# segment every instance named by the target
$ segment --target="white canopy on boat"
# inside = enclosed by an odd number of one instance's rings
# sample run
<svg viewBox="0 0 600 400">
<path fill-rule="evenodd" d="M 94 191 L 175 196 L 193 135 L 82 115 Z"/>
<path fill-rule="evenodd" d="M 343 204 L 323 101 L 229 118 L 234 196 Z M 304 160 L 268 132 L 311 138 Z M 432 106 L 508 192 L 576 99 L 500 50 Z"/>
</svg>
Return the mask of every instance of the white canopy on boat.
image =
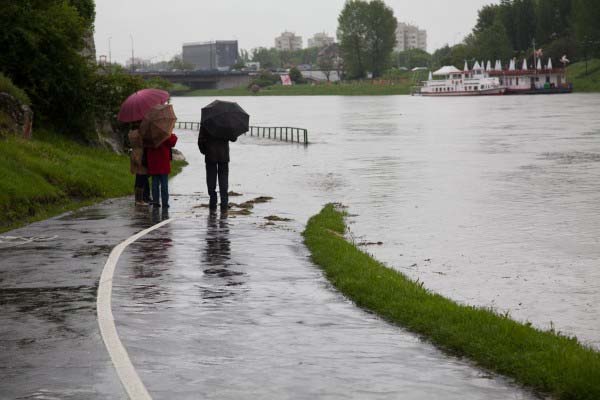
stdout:
<svg viewBox="0 0 600 400">
<path fill-rule="evenodd" d="M 528 67 L 527 59 L 524 59 L 523 62 L 522 70 L 526 70 L 530 69 Z"/>
<path fill-rule="evenodd" d="M 491 71 L 492 69 L 491 61 L 489 60 L 488 59 L 486 66 L 486 71 Z"/>
<path fill-rule="evenodd" d="M 453 74 L 460 74 L 463 72 L 453 66 L 445 66 L 440 69 L 434 72 L 433 73 L 434 76 L 441 76 Z"/>
<path fill-rule="evenodd" d="M 541 58 L 538 58 L 537 63 L 536 69 L 537 68 L 539 70 L 543 69 L 542 68 L 542 62 Z"/>
<path fill-rule="evenodd" d="M 553 69 L 552 59 L 550 57 L 548 60 L 547 69 L 551 69 L 549 70 Z"/>
<path fill-rule="evenodd" d="M 481 65 L 478 61 L 476 61 L 474 67 L 473 65 L 473 70 L 481 70 L 483 69 Z"/>
<path fill-rule="evenodd" d="M 509 68 L 510 71 L 514 71 L 516 69 L 515 60 L 516 59 L 511 59 L 510 63 Z"/>
</svg>

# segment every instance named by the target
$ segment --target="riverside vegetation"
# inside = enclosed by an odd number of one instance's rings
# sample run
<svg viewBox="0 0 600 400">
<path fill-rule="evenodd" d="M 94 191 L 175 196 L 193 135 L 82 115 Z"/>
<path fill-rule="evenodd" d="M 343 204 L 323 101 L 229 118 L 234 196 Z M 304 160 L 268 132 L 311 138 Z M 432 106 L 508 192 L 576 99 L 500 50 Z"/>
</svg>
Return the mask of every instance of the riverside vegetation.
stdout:
<svg viewBox="0 0 600 400">
<path fill-rule="evenodd" d="M 0 90 L 32 108 L 34 112 L 34 141 L 19 140 L 9 128 L 12 124 L 10 115 L 0 109 L 0 167 L 4 173 L 0 184 L 0 232 L 107 198 L 128 195 L 133 191 L 133 178 L 130 174 L 128 157 L 101 148 L 98 126 L 116 127 L 116 116 L 121 103 L 132 93 L 145 87 L 159 87 L 166 84 L 162 81 L 145 82 L 141 78 L 129 75 L 116 65 L 96 66 L 92 35 L 95 16 L 95 4 L 93 0 L 72 0 L 38 1 L 23 0 L 3 3 L 0 9 L 0 25 L 3 29 L 0 35 Z M 181 163 L 175 163 L 175 172 L 181 168 Z"/>
<path fill-rule="evenodd" d="M 406 95 L 411 93 L 412 88 L 422 81 L 427 79 L 427 72 L 420 71 L 416 73 L 403 72 L 399 73 L 388 73 L 379 81 L 353 81 L 313 85 L 307 84 L 299 84 L 291 86 L 273 85 L 267 86 L 255 93 L 244 87 L 231 89 L 211 90 L 204 89 L 181 92 L 181 96 L 312 96 L 332 95 L 343 96 L 378 95 Z M 600 92 L 600 59 L 593 59 L 588 61 L 587 74 L 584 60 L 568 67 L 567 74 L 568 80 L 574 84 L 574 92 L 581 93 Z"/>
<path fill-rule="evenodd" d="M 129 157 L 104 149 L 80 144 L 58 135 L 45 132 L 38 132 L 34 140 L 27 141 L 12 137 L 0 139 L 0 168 L 5 175 L 0 182 L 0 233 L 34 221 L 43 219 L 109 198 L 130 195 L 133 190 L 133 178 L 129 171 Z M 180 172 L 185 163 L 174 161 L 172 176 Z"/>
<path fill-rule="evenodd" d="M 458 304 L 426 289 L 421 283 L 410 280 L 402 274 L 383 265 L 344 238 L 346 227 L 344 220 L 345 214 L 330 203 L 317 215 L 310 219 L 304 232 L 305 243 L 311 252 L 313 261 L 322 268 L 332 284 L 360 307 L 374 312 L 387 320 L 418 334 L 452 355 L 467 357 L 482 367 L 512 378 L 516 381 L 540 393 L 549 394 L 558 399 L 600 399 L 600 353 L 581 345 L 576 338 L 567 337 L 553 331 L 544 331 L 534 328 L 528 323 L 523 324 L 510 319 L 508 315 L 500 315 L 492 310 Z"/>
</svg>

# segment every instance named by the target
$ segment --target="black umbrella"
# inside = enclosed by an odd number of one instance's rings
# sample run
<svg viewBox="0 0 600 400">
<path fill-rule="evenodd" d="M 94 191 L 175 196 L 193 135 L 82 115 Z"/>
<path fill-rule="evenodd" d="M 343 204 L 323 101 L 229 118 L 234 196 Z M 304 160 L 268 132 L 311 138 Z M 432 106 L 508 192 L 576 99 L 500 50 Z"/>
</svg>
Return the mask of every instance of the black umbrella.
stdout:
<svg viewBox="0 0 600 400">
<path fill-rule="evenodd" d="M 211 136 L 222 139 L 231 140 L 235 140 L 236 138 L 249 130 L 249 115 L 236 103 L 217 100 L 202 109 L 201 123 Z"/>
</svg>

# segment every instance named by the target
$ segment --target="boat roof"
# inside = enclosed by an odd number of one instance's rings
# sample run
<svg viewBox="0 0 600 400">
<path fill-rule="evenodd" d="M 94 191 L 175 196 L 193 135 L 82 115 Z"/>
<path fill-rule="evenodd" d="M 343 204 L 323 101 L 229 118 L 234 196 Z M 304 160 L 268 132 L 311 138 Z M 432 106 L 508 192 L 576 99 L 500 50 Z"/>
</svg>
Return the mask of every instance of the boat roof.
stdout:
<svg viewBox="0 0 600 400">
<path fill-rule="evenodd" d="M 433 73 L 434 76 L 439 76 L 453 74 L 460 74 L 463 72 L 453 66 L 445 66 L 440 69 L 434 72 Z"/>
</svg>

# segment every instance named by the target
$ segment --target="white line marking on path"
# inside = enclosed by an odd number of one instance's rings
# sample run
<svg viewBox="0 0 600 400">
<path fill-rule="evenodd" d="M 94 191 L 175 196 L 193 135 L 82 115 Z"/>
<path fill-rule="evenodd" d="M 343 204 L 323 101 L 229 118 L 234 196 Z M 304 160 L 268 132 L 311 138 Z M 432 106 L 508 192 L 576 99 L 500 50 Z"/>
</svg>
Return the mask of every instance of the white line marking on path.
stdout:
<svg viewBox="0 0 600 400">
<path fill-rule="evenodd" d="M 151 400 L 151 397 L 132 364 L 127 352 L 119 338 L 114 321 L 111 305 L 112 282 L 115 269 L 120 256 L 127 246 L 149 233 L 167 224 L 171 223 L 175 219 L 168 219 L 145 230 L 140 232 L 121 243 L 112 250 L 102 272 L 99 285 L 97 299 L 97 314 L 101 335 L 120 379 L 128 395 L 131 400 Z"/>
</svg>

